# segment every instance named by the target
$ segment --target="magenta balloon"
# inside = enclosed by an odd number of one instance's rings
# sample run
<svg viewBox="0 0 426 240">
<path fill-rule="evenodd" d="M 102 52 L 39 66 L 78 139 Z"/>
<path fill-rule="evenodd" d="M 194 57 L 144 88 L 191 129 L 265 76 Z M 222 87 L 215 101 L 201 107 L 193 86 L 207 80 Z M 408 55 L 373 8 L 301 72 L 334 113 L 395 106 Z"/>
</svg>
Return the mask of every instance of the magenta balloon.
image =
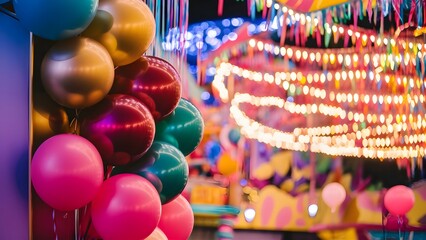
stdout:
<svg viewBox="0 0 426 240">
<path fill-rule="evenodd" d="M 42 200 L 55 209 L 62 210 L 71 210 L 79 208 L 91 202 L 99 189 L 103 181 L 103 164 L 99 153 L 93 145 L 86 139 L 77 135 L 67 134 L 61 134 L 52 137 L 43 142 L 36 151 L 32 160 L 31 167 L 31 178 L 35 190 Z"/>
<path fill-rule="evenodd" d="M 414 205 L 415 200 L 415 196 L 412 190 L 412 189 L 402 185 L 398 185 L 389 189 L 386 193 L 384 199 L 384 204 L 386 208 L 391 214 L 399 216 L 399 215 L 403 215 L 410 211 Z"/>
<path fill-rule="evenodd" d="M 192 209 L 188 201 L 180 194 L 176 199 L 162 206 L 162 213 L 160 221 L 158 226 L 164 233 L 169 239 L 178 240 L 187 240 L 191 234 L 194 224 L 194 217 Z"/>
<path fill-rule="evenodd" d="M 150 235 L 157 227 L 161 214 L 161 202 L 158 193 L 148 180 L 134 174 L 120 174 L 107 179 L 102 186 L 92 203 L 92 218 L 95 228 L 104 240 L 139 240 L 144 239 Z"/>
<path fill-rule="evenodd" d="M 328 184 L 323 188 L 322 193 L 322 198 L 326 205 L 330 207 L 332 211 L 335 211 L 337 207 L 339 207 L 344 201 L 346 197 L 346 191 L 343 186 L 340 183 L 334 182 Z"/>
<path fill-rule="evenodd" d="M 135 98 L 127 95 L 117 95 L 109 95 L 99 103 L 92 107 L 84 110 L 82 113 L 82 121 L 80 129 L 80 133 L 94 144 L 100 153 L 104 162 L 109 165 L 124 165 L 139 159 L 152 145 L 155 133 L 155 123 L 151 114 L 144 104 Z"/>
</svg>

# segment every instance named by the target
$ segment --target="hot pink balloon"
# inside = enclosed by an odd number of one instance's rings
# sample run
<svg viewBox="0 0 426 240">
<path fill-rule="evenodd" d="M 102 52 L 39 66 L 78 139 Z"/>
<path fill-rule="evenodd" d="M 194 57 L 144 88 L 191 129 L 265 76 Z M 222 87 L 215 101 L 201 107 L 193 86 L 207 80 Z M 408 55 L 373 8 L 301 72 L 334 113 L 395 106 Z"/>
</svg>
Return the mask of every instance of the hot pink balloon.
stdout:
<svg viewBox="0 0 426 240">
<path fill-rule="evenodd" d="M 77 135 L 69 134 L 61 134 L 52 137 L 43 142 L 36 151 L 33 157 L 31 165 L 31 178 L 35 190 L 42 200 L 55 209 L 64 211 L 77 209 L 87 204 L 93 200 L 103 181 L 103 165 L 101 157 L 94 145 L 84 138 Z"/>
<path fill-rule="evenodd" d="M 144 239 L 150 235 L 156 228 L 160 219 L 161 213 L 161 202 L 157 191 L 151 183 L 142 177 L 135 174 L 119 174 L 108 179 L 102 184 L 101 188 L 92 203 L 92 218 L 95 228 L 104 240 L 139 240 Z"/>
<path fill-rule="evenodd" d="M 410 211 L 414 205 L 415 200 L 415 196 L 412 190 L 412 189 L 402 185 L 398 185 L 389 189 L 386 193 L 384 199 L 384 204 L 387 210 L 392 214 L 397 216 L 399 215 L 403 215 Z"/>
<path fill-rule="evenodd" d="M 346 197 L 346 193 L 345 189 L 341 184 L 336 182 L 333 182 L 328 184 L 323 188 L 322 193 L 322 198 L 326 205 L 330 207 L 332 211 L 335 211 L 344 201 Z"/>
<path fill-rule="evenodd" d="M 164 233 L 169 239 L 178 240 L 187 240 L 191 234 L 193 229 L 194 221 L 194 217 L 192 209 L 188 201 L 180 194 L 176 199 L 162 206 L 162 213 L 160 221 L 158 226 Z"/>
</svg>

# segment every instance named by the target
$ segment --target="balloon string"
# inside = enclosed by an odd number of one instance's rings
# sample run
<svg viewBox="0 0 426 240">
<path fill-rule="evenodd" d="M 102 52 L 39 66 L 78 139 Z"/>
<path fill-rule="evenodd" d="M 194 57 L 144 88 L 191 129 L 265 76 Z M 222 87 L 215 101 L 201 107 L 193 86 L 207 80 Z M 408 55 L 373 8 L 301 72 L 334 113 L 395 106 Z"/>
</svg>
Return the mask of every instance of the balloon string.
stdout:
<svg viewBox="0 0 426 240">
<path fill-rule="evenodd" d="M 89 220 L 88 225 L 87 225 L 83 239 L 83 240 L 87 238 L 91 225 L 92 221 L 92 219 L 90 216 Z"/>
<path fill-rule="evenodd" d="M 58 236 L 56 223 L 55 216 L 55 209 L 53 209 L 52 212 L 53 227 L 53 231 L 55 235 L 55 240 L 58 240 L 59 238 Z"/>
<path fill-rule="evenodd" d="M 74 228 L 75 240 L 78 240 L 79 238 L 79 209 L 75 209 L 74 212 L 75 217 L 74 221 L 75 219 L 74 224 L 75 224 Z"/>
</svg>

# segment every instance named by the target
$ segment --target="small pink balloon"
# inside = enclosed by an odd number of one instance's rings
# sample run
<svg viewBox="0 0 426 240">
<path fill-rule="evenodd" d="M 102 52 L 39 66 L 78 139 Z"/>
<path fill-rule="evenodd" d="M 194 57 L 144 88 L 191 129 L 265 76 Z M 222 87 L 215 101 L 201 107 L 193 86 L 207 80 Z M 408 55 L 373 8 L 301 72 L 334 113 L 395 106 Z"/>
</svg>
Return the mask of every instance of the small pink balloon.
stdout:
<svg viewBox="0 0 426 240">
<path fill-rule="evenodd" d="M 345 189 L 341 184 L 336 182 L 333 182 L 328 184 L 323 188 L 322 193 L 322 198 L 326 205 L 330 207 L 333 212 L 343 203 L 346 197 L 346 193 Z"/>
<path fill-rule="evenodd" d="M 191 234 L 193 229 L 194 223 L 194 217 L 192 209 L 188 201 L 180 194 L 176 199 L 162 206 L 162 214 L 158 226 L 164 233 L 169 239 L 178 240 L 187 240 Z"/>
<path fill-rule="evenodd" d="M 108 179 L 104 182 L 92 203 L 92 218 L 95 228 L 104 240 L 140 240 L 149 236 L 156 228 L 160 219 L 161 213 L 161 202 L 157 191 L 149 181 L 138 175 L 134 174 L 119 174 Z"/>
<path fill-rule="evenodd" d="M 33 157 L 31 165 L 31 178 L 35 190 L 42 200 L 54 209 L 66 211 L 76 209 L 82 207 L 92 201 L 100 187 L 103 181 L 103 164 L 99 153 L 96 149 L 94 145 L 84 138 L 77 135 L 69 134 L 61 134 L 52 137 L 43 142 L 36 151 Z"/>
<path fill-rule="evenodd" d="M 160 230 L 162 229 L 157 228 L 146 238 L 144 239 L 147 240 L 168 240 L 167 236 Z"/>
<path fill-rule="evenodd" d="M 384 204 L 387 210 L 392 214 L 397 216 L 399 215 L 403 215 L 410 211 L 414 205 L 415 200 L 415 196 L 413 191 L 412 190 L 412 189 L 402 185 L 398 185 L 389 189 L 386 193 L 384 199 Z"/>
</svg>

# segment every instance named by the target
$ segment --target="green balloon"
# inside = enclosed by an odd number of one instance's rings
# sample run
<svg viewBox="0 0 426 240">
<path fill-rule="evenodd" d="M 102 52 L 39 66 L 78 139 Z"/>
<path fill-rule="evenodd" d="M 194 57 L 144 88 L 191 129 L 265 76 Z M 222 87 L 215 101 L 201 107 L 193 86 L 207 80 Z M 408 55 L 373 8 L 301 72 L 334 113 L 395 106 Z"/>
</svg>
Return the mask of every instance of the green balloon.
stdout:
<svg viewBox="0 0 426 240">
<path fill-rule="evenodd" d="M 135 162 L 129 165 L 119 166 L 115 167 L 111 175 L 115 175 L 123 173 L 133 173 L 141 176 L 150 181 L 159 193 L 162 204 L 166 204 L 176 198 L 184 189 L 187 183 L 189 174 L 188 165 L 184 156 L 178 149 L 168 143 L 155 141 L 152 145 L 148 152 Z"/>
<path fill-rule="evenodd" d="M 191 103 L 187 99 L 181 98 L 176 108 L 173 113 L 161 121 L 156 124 L 156 133 L 155 140 L 158 140 L 166 142 L 175 146 L 186 156 L 193 152 L 200 143 L 202 139 L 204 128 L 204 123 L 201 115 L 198 109 Z"/>
</svg>

